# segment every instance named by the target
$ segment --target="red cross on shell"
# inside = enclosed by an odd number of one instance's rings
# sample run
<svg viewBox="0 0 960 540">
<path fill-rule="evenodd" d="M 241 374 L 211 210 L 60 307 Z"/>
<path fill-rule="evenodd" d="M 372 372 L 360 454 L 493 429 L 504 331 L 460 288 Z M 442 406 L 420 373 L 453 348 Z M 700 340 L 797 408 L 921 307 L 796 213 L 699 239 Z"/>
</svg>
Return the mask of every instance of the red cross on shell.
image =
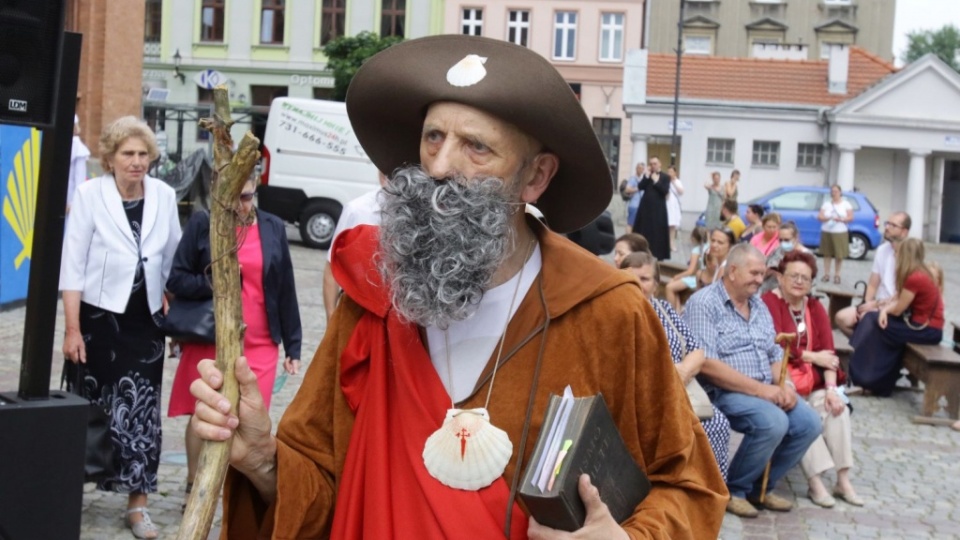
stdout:
<svg viewBox="0 0 960 540">
<path fill-rule="evenodd" d="M 423 457 L 426 470 L 435 478 L 443 484 L 454 488 L 468 490 L 477 490 L 487 486 L 501 476 L 512 454 L 512 445 L 506 433 L 490 423 L 488 412 L 483 408 L 469 410 L 455 409 L 448 410 L 442 426 L 429 437 L 424 446 Z"/>
</svg>

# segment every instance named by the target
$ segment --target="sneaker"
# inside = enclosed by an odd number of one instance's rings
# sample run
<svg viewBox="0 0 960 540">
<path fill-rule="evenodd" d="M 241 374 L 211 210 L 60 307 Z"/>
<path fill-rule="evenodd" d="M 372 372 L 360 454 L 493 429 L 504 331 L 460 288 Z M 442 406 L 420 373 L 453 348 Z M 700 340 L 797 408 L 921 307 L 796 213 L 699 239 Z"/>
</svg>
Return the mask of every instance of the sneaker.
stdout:
<svg viewBox="0 0 960 540">
<path fill-rule="evenodd" d="M 769 510 L 780 512 L 787 512 L 791 510 L 793 506 L 793 503 L 785 498 L 771 492 L 766 494 L 762 503 L 758 499 L 750 499 L 749 502 Z"/>
<path fill-rule="evenodd" d="M 845 391 L 844 391 L 846 395 L 850 396 L 855 395 L 861 395 L 864 393 L 864 389 L 862 387 L 851 384 L 846 387 Z"/>
<path fill-rule="evenodd" d="M 731 497 L 726 506 L 726 511 L 742 518 L 756 518 L 759 514 L 758 510 L 745 499 L 737 497 Z"/>
</svg>

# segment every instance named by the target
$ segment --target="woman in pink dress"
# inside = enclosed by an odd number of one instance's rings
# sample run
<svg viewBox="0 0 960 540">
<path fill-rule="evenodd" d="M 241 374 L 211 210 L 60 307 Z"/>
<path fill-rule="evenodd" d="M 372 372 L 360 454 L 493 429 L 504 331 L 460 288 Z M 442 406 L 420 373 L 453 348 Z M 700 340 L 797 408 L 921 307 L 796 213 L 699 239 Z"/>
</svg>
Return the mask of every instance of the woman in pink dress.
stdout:
<svg viewBox="0 0 960 540">
<path fill-rule="evenodd" d="M 776 251 L 780 244 L 779 237 L 779 230 L 781 223 L 781 217 L 777 212 L 765 214 L 761 219 L 762 229 L 759 233 L 752 236 L 749 242 L 760 250 L 767 259 Z"/>
<path fill-rule="evenodd" d="M 285 352 L 284 369 L 289 375 L 299 372 L 302 331 L 291 260 L 283 222 L 278 217 L 254 208 L 255 185 L 252 180 L 245 183 L 236 210 L 246 225 L 236 228 L 239 245 L 238 256 L 241 272 L 243 317 L 246 328 L 244 336 L 244 355 L 258 378 L 258 385 L 265 404 L 269 407 L 278 364 L 279 345 L 282 341 Z M 193 215 L 185 228 L 166 286 L 168 292 L 177 297 L 200 300 L 212 297 L 209 213 L 200 212 Z M 202 358 L 215 358 L 215 343 L 183 343 L 180 362 L 173 382 L 168 413 L 170 417 L 193 414 L 196 400 L 190 395 L 189 387 L 199 376 L 196 367 Z M 186 429 L 187 470 L 186 493 L 190 493 L 202 442 L 189 430 L 189 422 Z"/>
</svg>

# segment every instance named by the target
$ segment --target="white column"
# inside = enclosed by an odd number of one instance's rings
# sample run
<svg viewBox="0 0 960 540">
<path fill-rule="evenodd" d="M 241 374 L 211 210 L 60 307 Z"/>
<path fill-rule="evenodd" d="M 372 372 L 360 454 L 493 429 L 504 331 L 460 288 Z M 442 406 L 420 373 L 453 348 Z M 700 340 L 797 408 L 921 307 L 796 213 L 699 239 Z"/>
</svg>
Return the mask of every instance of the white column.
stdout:
<svg viewBox="0 0 960 540">
<path fill-rule="evenodd" d="M 646 165 L 648 152 L 647 144 L 648 138 L 646 135 L 641 135 L 631 134 L 632 152 L 632 158 L 629 169 L 624 176 L 627 177 L 634 175 L 637 163 L 643 162 Z"/>
<path fill-rule="evenodd" d="M 855 169 L 855 154 L 860 148 L 860 146 L 839 146 L 840 154 L 838 168 L 837 183 L 841 188 L 842 191 L 852 191 L 854 187 Z"/>
<path fill-rule="evenodd" d="M 909 236 L 915 238 L 923 238 L 925 219 L 925 189 L 926 157 L 930 154 L 930 150 L 920 150 L 910 149 L 910 159 L 905 209 L 910 216 L 913 224 L 910 231 Z"/>
</svg>

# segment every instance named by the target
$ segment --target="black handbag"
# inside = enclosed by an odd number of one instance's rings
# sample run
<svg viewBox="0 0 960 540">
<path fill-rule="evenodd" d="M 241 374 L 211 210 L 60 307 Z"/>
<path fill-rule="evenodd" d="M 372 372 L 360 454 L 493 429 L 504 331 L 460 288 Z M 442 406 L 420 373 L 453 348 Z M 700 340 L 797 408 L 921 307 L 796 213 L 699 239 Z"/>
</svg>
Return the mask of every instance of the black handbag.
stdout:
<svg viewBox="0 0 960 540">
<path fill-rule="evenodd" d="M 195 300 L 175 297 L 170 301 L 168 312 L 161 326 L 161 331 L 168 337 L 181 342 L 215 343 L 215 324 L 213 304 L 213 299 Z"/>
<path fill-rule="evenodd" d="M 61 380 L 61 388 L 66 381 L 67 390 L 89 401 L 87 427 L 86 434 L 84 467 L 85 482 L 95 482 L 111 478 L 117 474 L 114 459 L 115 452 L 111 432 L 111 417 L 100 405 L 83 395 L 83 385 L 85 366 L 65 360 Z"/>
<path fill-rule="evenodd" d="M 619 186 L 619 192 L 623 201 L 631 201 L 633 194 L 628 195 L 624 192 L 628 186 L 628 180 L 623 178 Z"/>
</svg>

